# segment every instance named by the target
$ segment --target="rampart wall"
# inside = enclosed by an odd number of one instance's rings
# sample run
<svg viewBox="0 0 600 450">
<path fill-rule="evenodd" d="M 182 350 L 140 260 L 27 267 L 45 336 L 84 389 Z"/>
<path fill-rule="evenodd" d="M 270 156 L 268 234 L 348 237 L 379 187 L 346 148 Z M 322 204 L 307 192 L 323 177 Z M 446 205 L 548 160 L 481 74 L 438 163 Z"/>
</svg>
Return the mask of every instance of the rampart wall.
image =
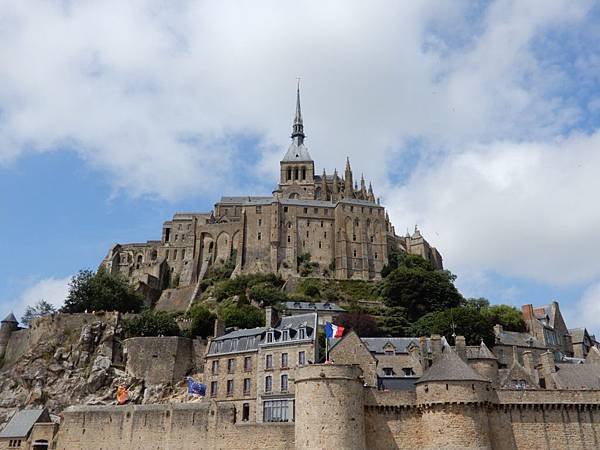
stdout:
<svg viewBox="0 0 600 450">
<path fill-rule="evenodd" d="M 294 448 L 294 424 L 235 424 L 235 409 L 230 405 L 206 401 L 202 403 L 197 403 L 162 405 L 143 405 L 116 407 L 106 406 L 87 406 L 71 407 L 64 412 L 64 418 L 59 430 L 56 441 L 56 450 L 112 450 L 116 449 L 129 450 L 205 450 L 222 448 L 233 449 L 287 449 Z"/>
<path fill-rule="evenodd" d="M 170 336 L 168 337 L 137 337 L 128 339 L 123 342 L 124 350 L 126 354 L 126 371 L 137 378 L 144 379 L 147 384 L 163 384 L 181 381 L 184 377 L 194 366 L 196 360 L 193 341 L 188 338 Z"/>
</svg>

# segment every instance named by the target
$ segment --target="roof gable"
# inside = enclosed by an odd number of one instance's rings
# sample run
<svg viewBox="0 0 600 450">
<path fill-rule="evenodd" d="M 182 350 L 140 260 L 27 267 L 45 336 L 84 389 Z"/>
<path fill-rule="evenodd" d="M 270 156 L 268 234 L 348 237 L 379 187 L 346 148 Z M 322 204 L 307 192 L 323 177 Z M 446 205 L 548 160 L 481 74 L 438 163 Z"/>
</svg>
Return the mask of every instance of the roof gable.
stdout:
<svg viewBox="0 0 600 450">
<path fill-rule="evenodd" d="M 416 383 L 432 382 L 439 381 L 479 381 L 488 382 L 490 381 L 478 373 L 461 359 L 447 343 L 443 348 L 443 353 L 424 374 Z"/>
</svg>

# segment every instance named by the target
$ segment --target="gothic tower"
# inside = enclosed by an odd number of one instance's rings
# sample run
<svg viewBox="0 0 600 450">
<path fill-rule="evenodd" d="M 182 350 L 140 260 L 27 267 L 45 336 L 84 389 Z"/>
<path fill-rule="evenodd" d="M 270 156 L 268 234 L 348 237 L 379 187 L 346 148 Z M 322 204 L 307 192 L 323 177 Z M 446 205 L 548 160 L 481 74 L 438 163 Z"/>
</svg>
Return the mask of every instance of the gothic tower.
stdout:
<svg viewBox="0 0 600 450">
<path fill-rule="evenodd" d="M 299 85 L 297 91 L 296 110 L 291 138 L 292 142 L 280 164 L 280 181 L 278 190 L 274 193 L 282 198 L 301 199 L 309 199 L 311 200 L 315 198 L 315 192 L 314 162 L 304 144 L 305 136 L 301 111 Z"/>
</svg>

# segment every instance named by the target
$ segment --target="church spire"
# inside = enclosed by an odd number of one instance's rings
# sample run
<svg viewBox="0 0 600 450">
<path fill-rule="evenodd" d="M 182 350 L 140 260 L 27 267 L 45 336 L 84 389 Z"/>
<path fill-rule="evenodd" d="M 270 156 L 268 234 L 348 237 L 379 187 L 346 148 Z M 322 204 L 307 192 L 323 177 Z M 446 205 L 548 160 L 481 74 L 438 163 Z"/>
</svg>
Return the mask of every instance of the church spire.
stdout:
<svg viewBox="0 0 600 450">
<path fill-rule="evenodd" d="M 301 113 L 299 85 L 300 81 L 298 77 L 297 91 L 296 110 L 293 126 L 293 131 L 291 137 L 296 141 L 297 145 L 302 145 L 304 140 L 305 136 L 303 129 L 303 121 Z"/>
</svg>

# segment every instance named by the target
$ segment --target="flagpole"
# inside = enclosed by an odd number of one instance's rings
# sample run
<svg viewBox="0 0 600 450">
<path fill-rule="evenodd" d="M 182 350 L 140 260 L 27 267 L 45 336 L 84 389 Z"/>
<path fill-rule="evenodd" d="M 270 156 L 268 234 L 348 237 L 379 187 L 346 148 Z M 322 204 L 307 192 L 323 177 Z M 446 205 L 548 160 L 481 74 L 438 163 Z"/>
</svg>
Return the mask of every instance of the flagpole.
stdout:
<svg viewBox="0 0 600 450">
<path fill-rule="evenodd" d="M 328 355 L 328 342 L 329 340 L 326 336 L 326 362 L 325 360 L 326 364 L 329 360 Z"/>
</svg>

